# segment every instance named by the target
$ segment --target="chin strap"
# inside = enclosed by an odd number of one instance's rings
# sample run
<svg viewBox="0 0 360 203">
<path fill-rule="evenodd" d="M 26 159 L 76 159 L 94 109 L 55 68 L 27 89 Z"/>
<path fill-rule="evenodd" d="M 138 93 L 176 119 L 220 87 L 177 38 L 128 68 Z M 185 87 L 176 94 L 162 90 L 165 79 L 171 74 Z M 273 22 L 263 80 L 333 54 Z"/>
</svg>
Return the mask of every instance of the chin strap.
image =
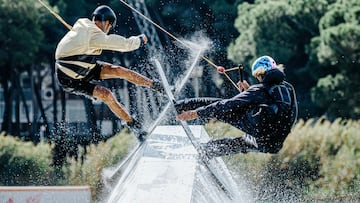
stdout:
<svg viewBox="0 0 360 203">
<path fill-rule="evenodd" d="M 102 25 L 102 29 L 105 34 L 107 30 L 106 31 L 106 26 L 105 21 L 101 21 Z"/>
</svg>

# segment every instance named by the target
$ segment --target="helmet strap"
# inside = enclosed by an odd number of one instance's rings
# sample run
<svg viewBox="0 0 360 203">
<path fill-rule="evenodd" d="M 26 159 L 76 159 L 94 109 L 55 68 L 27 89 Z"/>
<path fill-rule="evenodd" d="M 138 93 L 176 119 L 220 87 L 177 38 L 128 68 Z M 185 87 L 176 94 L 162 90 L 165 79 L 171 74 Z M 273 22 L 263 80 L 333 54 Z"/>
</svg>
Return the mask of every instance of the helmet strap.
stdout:
<svg viewBox="0 0 360 203">
<path fill-rule="evenodd" d="M 102 29 L 105 33 L 106 31 L 106 25 L 105 21 L 103 21 L 101 22 L 102 26 Z"/>
</svg>

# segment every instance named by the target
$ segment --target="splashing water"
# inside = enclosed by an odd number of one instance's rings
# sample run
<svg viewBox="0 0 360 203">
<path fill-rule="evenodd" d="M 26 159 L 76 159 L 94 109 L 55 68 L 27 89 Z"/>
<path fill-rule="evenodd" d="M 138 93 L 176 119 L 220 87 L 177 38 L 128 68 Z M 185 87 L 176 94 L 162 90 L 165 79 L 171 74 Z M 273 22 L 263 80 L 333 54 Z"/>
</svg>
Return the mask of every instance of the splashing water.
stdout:
<svg viewBox="0 0 360 203">
<path fill-rule="evenodd" d="M 252 201 L 245 186 L 238 187 L 233 181 L 221 159 L 217 160 L 219 164 L 215 166 L 222 176 L 220 176 L 221 180 L 226 183 L 227 189 L 233 195 L 229 196 L 214 179 L 209 171 L 197 159 L 197 154 L 184 132 L 180 126 L 158 126 L 152 135 L 136 154 L 132 156 L 107 201 L 108 203 L 129 202 L 154 202 L 159 203 L 176 202 L 183 203 L 187 202 L 210 203 L 222 202 L 227 203 L 234 202 L 239 203 Z M 206 138 L 207 134 L 202 126 L 191 126 L 191 130 L 197 138 L 202 139 Z"/>
<path fill-rule="evenodd" d="M 187 48 L 188 49 L 194 54 L 191 55 L 197 55 L 195 54 L 199 52 L 203 52 L 206 50 L 210 50 L 210 49 L 212 45 L 212 41 L 201 31 L 197 31 L 199 32 L 196 32 L 189 37 L 189 39 L 180 39 L 182 42 L 183 43 L 177 42 L 179 47 Z"/>
<path fill-rule="evenodd" d="M 197 202 L 201 203 L 214 202 L 251 202 L 250 194 L 244 186 L 238 188 L 236 183 L 234 183 L 222 159 L 216 167 L 223 174 L 222 178 L 232 186 L 226 190 L 230 190 L 236 196 L 231 199 L 211 176 L 208 170 L 197 161 L 197 154 L 190 142 L 183 131 L 179 126 L 158 126 L 145 144 L 140 146 L 138 150 L 128 159 L 126 164 L 120 164 L 122 169 L 120 170 L 121 176 L 119 180 L 110 180 L 113 182 L 117 182 L 108 199 L 108 203 L 129 201 L 134 202 Z M 176 44 L 180 47 L 185 48 L 188 53 L 188 60 L 181 62 L 185 63 L 185 67 L 192 69 L 196 66 L 200 55 L 210 48 L 212 42 L 201 32 L 197 32 L 187 40 L 183 39 L 181 43 Z M 182 88 L 185 84 L 187 80 L 178 79 L 181 84 L 176 86 Z M 181 78 L 189 78 L 191 71 L 186 71 Z M 195 134 L 203 136 L 205 130 L 201 126 L 201 133 L 197 132 Z M 180 90 L 176 90 L 175 96 L 180 93 Z M 164 108 L 169 108 L 166 104 Z M 112 175 L 116 172 L 111 172 L 112 176 Z"/>
</svg>

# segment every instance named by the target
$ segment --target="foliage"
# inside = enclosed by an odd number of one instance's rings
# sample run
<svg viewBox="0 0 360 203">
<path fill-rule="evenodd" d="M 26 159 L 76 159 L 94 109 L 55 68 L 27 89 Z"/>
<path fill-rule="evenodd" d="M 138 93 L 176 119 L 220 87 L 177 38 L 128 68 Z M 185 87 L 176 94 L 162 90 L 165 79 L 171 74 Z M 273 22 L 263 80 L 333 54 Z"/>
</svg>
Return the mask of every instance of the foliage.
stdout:
<svg viewBox="0 0 360 203">
<path fill-rule="evenodd" d="M 41 143 L 35 146 L 30 142 L 22 142 L 19 138 L 15 138 L 10 136 L 5 136 L 3 132 L 0 135 L 0 185 L 6 186 L 23 185 L 50 185 L 55 183 L 50 177 L 53 171 L 51 164 L 51 148 L 49 144 Z"/>
<path fill-rule="evenodd" d="M 360 75 L 355 69 L 359 63 L 359 8 L 359 1 L 327 0 L 318 1 L 314 0 L 306 1 L 284 0 L 278 1 L 270 0 L 268 1 L 257 1 L 253 4 L 243 3 L 238 6 L 238 16 L 235 21 L 235 26 L 240 34 L 237 39 L 232 42 L 228 48 L 228 58 L 238 63 L 242 63 L 249 66 L 254 59 L 262 55 L 272 55 L 278 63 L 286 64 L 287 79 L 296 87 L 300 102 L 300 117 L 305 118 L 326 114 L 332 118 L 341 117 L 359 119 L 359 94 L 358 88 Z M 318 83 L 319 79 L 332 82 L 331 78 L 337 74 L 341 74 L 344 79 L 336 88 L 342 93 L 341 99 L 328 88 L 323 89 L 323 83 Z"/>
<path fill-rule="evenodd" d="M 41 69 L 39 64 L 51 61 L 46 55 L 50 56 L 48 36 L 44 32 L 44 27 L 52 25 L 52 21 L 48 12 L 44 10 L 38 1 L 34 0 L 15 1 L 1 0 L 0 9 L 0 30 L 2 34 L 0 37 L 0 82 L 5 109 L 2 115 L 3 119 L 2 125 L 2 129 L 8 133 L 17 135 L 21 134 L 18 126 L 20 122 L 20 97 L 23 102 L 26 96 L 23 89 L 23 85 L 32 90 L 35 98 L 35 92 L 39 92 L 40 88 L 34 89 L 35 85 L 31 86 L 28 81 L 41 81 L 41 78 L 34 79 L 31 77 L 36 75 L 36 69 Z M 26 74 L 30 79 L 28 80 L 21 80 Z M 24 105 L 24 110 L 29 114 L 28 108 Z M 27 116 L 26 120 L 30 121 L 30 115 Z M 10 124 L 15 119 L 15 126 Z M 51 52 L 51 58 L 54 52 Z"/>
<path fill-rule="evenodd" d="M 4 136 L 4 132 L 0 136 L 0 185 L 7 186 L 45 185 L 88 185 L 91 187 L 93 198 L 102 193 L 102 188 L 104 188 L 103 169 L 113 166 L 126 156 L 128 150 L 134 146 L 136 140 L 128 132 L 124 131 L 122 133 L 108 140 L 97 145 L 92 145 L 87 148 L 87 155 L 84 154 L 84 150 L 79 152 L 79 156 L 85 156 L 83 162 L 72 158 L 68 158 L 67 162 L 62 168 L 60 174 L 52 165 L 51 150 L 53 146 L 46 143 L 40 143 L 36 146 L 30 142 L 25 142 L 17 138 L 10 136 Z"/>
<path fill-rule="evenodd" d="M 291 133 L 285 141 L 283 149 L 277 155 L 251 153 L 235 155 L 226 159 L 228 164 L 232 169 L 234 174 L 238 174 L 241 180 L 246 180 L 259 200 L 266 201 L 277 201 L 320 200 L 324 201 L 345 200 L 359 200 L 360 180 L 360 139 L 358 135 L 358 131 L 360 127 L 360 121 L 345 120 L 339 119 L 332 122 L 322 118 L 317 120 L 311 119 L 306 122 L 302 120 L 297 123 Z M 233 136 L 234 131 L 229 130 L 224 124 L 210 124 L 206 126 L 212 130 L 206 130 L 211 134 L 217 135 L 218 131 L 213 129 L 221 128 L 228 132 L 220 136 Z"/>
<path fill-rule="evenodd" d="M 285 160 L 284 164 L 294 165 L 298 159 L 307 160 L 307 166 L 316 163 L 317 167 L 311 167 L 313 170 L 313 175 L 308 179 L 309 191 L 311 195 L 317 198 L 326 200 L 328 196 L 340 198 L 360 198 L 357 193 L 360 189 L 360 178 L 359 174 L 360 166 L 360 141 L 357 130 L 360 126 L 359 121 L 355 121 L 338 119 L 332 122 L 322 118 L 316 121 L 310 120 L 306 122 L 300 122 L 286 141 L 284 148 L 277 159 L 280 160 Z"/>
<path fill-rule="evenodd" d="M 354 92 L 348 88 L 349 84 L 353 83 L 351 79 L 347 76 L 339 73 L 334 76 L 328 75 L 320 79 L 319 80 L 316 87 L 312 88 L 312 98 L 321 106 L 325 106 L 328 108 L 327 112 L 331 115 L 338 115 L 344 117 L 350 116 L 355 118 L 360 112 L 360 108 L 357 104 L 358 102 L 356 98 L 358 98 L 360 93 L 358 92 Z M 344 104 L 350 104 L 348 105 L 344 105 L 339 109 L 339 103 Z M 331 92 L 332 96 L 330 99 L 328 96 Z"/>
<path fill-rule="evenodd" d="M 153 19 L 175 35 L 186 36 L 200 30 L 204 31 L 215 43 L 210 56 L 217 63 L 226 66 L 241 63 L 248 67 L 255 58 L 261 55 L 271 55 L 280 63 L 286 64 L 287 78 L 296 88 L 300 104 L 300 116 L 306 119 L 324 114 L 329 118 L 333 119 L 338 117 L 359 119 L 360 113 L 359 68 L 360 12 L 360 4 L 358 0 L 268 0 L 256 1 L 228 0 L 182 1 L 174 0 L 168 1 L 146 0 Z M 346 122 L 340 119 L 334 122 L 309 120 L 308 122 L 300 122 L 289 137 L 283 151 L 278 156 L 260 155 L 256 154 L 236 155 L 228 161 L 236 165 L 236 161 L 245 163 L 245 171 L 254 172 L 248 176 L 264 182 L 263 187 L 269 186 L 264 179 L 271 177 L 279 177 L 278 182 L 285 176 L 294 177 L 284 185 L 297 191 L 308 187 L 309 195 L 321 198 L 317 191 L 333 196 L 359 190 L 358 164 L 359 157 L 358 148 L 353 148 L 351 142 L 358 142 L 354 129 L 358 130 L 358 122 Z M 16 96 L 17 76 L 31 67 L 52 67 L 54 51 L 57 43 L 66 31 L 66 28 L 35 0 L 14 1 L 0 0 L 0 46 L 0 77 L 5 99 L 9 98 L 6 108 L 11 113 L 12 99 Z M 94 190 L 102 186 L 100 172 L 103 165 L 110 165 L 123 155 L 127 148 L 120 149 L 111 145 L 111 141 L 91 146 L 84 165 L 70 159 L 64 169 L 64 180 L 52 180 L 54 172 L 50 165 L 48 150 L 52 147 L 42 143 L 35 146 L 30 143 L 21 143 L 19 139 L 2 136 L 1 159 L 1 183 L 10 185 L 25 184 L 25 178 L 30 184 L 38 181 L 42 184 L 64 184 L 71 180 L 72 184 L 89 183 Z M 117 32 L 125 36 L 139 34 L 130 10 L 116 0 L 107 0 L 94 2 L 61 0 L 49 0 L 50 5 L 71 25 L 80 17 L 90 17 L 91 12 L 97 4 L 109 4 L 118 14 Z M 203 83 L 203 95 L 215 96 L 227 96 L 236 93 L 227 89 L 224 94 L 213 88 L 214 72 L 204 70 Z M 210 123 L 208 129 L 211 134 L 222 137 L 230 135 L 235 136 L 240 133 L 236 129 L 216 123 Z M 163 32 L 160 36 L 163 44 L 167 44 L 168 38 Z M 30 168 L 35 168 L 38 174 L 31 173 Z M 4 167 L 16 167 L 11 172 Z M 223 51 L 228 46 L 228 57 Z M 103 152 L 102 159 L 95 156 Z M 292 185 L 301 185 L 294 189 Z M 264 176 L 264 171 L 271 175 Z M 35 152 L 29 153 L 34 148 Z"/>
<path fill-rule="evenodd" d="M 248 67 L 257 56 L 266 54 L 271 55 L 279 62 L 286 65 L 287 79 L 295 85 L 300 103 L 300 118 L 309 118 L 326 114 L 331 118 L 342 117 L 355 119 L 359 117 L 359 92 L 356 88 L 359 84 L 359 73 L 357 69 L 359 62 L 359 2 L 355 0 L 310 0 L 306 1 L 290 0 L 245 1 L 241 0 L 191 1 L 169 1 L 147 0 L 146 4 L 153 20 L 177 36 L 186 36 L 200 30 L 209 35 L 214 44 L 209 55 L 213 61 L 226 67 L 241 63 Z M 17 1 L 1 0 L 0 25 L 1 34 L 0 41 L 1 46 L 0 53 L 0 77 L 3 83 L 3 88 L 12 77 L 32 67 L 36 69 L 40 66 L 46 68 L 52 67 L 54 51 L 57 43 L 67 30 L 62 24 L 35 0 Z M 107 4 L 114 8 L 118 16 L 116 31 L 121 34 L 127 36 L 139 33 L 130 9 L 125 6 L 120 2 L 115 0 L 107 0 L 94 2 L 61 0 L 48 0 L 53 9 L 71 25 L 80 17 L 90 17 L 92 10 L 99 4 Z M 238 92 L 233 88 L 218 88 L 216 72 L 210 68 L 204 68 L 203 79 L 201 94 L 205 96 L 228 97 Z M 328 87 L 324 87 L 324 83 L 330 84 L 333 78 L 344 78 L 346 82 L 340 82 L 336 88 L 341 94 L 340 98 Z M 169 45 L 169 36 L 159 31 L 160 38 L 164 45 Z M 12 90 L 18 85 L 11 84 L 5 97 L 10 97 L 17 92 Z M 228 46 L 228 57 L 224 52 Z M 174 68 L 174 72 L 182 70 Z M 228 82 L 224 86 L 232 86 Z M 8 103 L 7 109 L 11 107 Z"/>
<path fill-rule="evenodd" d="M 40 41 L 42 40 L 43 36 L 39 23 L 40 19 L 39 4 L 34 4 L 34 0 L 17 1 L 1 0 L 0 7 L 1 12 L 0 15 L 0 30 L 2 34 L 0 37 L 1 52 L 0 50 L 0 65 L 1 71 L 12 69 L 10 68 L 24 67 L 31 64 L 39 48 Z M 3 76 L 10 76 L 6 74 L 0 74 Z"/>
<path fill-rule="evenodd" d="M 104 173 L 103 169 L 111 167 L 115 165 L 127 155 L 129 149 L 131 149 L 135 144 L 135 140 L 133 135 L 131 135 L 125 131 L 122 132 L 106 141 L 107 142 L 102 142 L 96 145 L 91 145 L 86 149 L 88 150 L 84 162 L 82 163 L 71 158 L 68 162 L 69 163 L 64 169 L 66 176 L 66 183 L 70 185 L 88 185 L 91 187 L 93 199 L 101 198 L 101 194 L 107 193 L 105 191 Z"/>
<path fill-rule="evenodd" d="M 360 127 L 360 121 L 338 119 L 332 122 L 322 118 L 317 120 L 299 121 L 285 141 L 283 149 L 276 155 L 256 153 L 239 154 L 223 158 L 238 181 L 245 181 L 257 198 L 262 201 L 277 201 L 320 200 L 326 201 L 343 200 L 359 200 L 358 192 L 360 188 L 360 141 L 358 134 Z M 1 185 L 91 185 L 93 199 L 102 199 L 101 194 L 107 194 L 104 190 L 103 169 L 113 166 L 125 157 L 131 147 L 135 144 L 133 136 L 124 131 L 118 135 L 97 145 L 91 145 L 83 162 L 69 159 L 63 170 L 64 177 L 60 179 L 54 179 L 50 154 L 51 146 L 44 143 L 35 146 L 28 142 L 24 142 L 16 138 L 2 135 L 0 139 L 0 166 L 1 176 L 0 181 Z M 240 136 L 242 132 L 227 124 L 216 122 L 211 122 L 204 127 L 210 136 L 215 138 Z"/>
<path fill-rule="evenodd" d="M 359 46 L 360 34 L 360 3 L 357 1 L 342 1 L 338 0 L 335 4 L 331 5 L 329 10 L 321 19 L 319 23 L 320 29 L 320 36 L 314 39 L 313 46 L 318 52 L 314 52 L 321 67 L 327 67 L 327 71 L 320 75 L 321 78 L 311 92 L 313 100 L 320 106 L 326 105 L 329 115 L 334 117 L 339 116 L 345 118 L 360 118 L 360 101 L 358 100 L 360 93 L 357 88 L 360 84 L 360 75 L 357 70 L 360 56 Z M 329 86 L 324 86 L 326 82 Z M 332 81 L 334 84 L 329 85 Z"/>
</svg>

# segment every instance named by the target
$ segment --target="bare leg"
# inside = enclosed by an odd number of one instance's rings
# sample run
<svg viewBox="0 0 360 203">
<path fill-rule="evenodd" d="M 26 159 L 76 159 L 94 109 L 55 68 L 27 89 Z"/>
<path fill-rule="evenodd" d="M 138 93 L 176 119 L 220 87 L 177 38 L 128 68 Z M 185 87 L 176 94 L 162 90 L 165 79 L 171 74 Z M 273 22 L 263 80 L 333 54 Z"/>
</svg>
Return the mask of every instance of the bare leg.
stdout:
<svg viewBox="0 0 360 203">
<path fill-rule="evenodd" d="M 107 104 L 107 105 L 116 116 L 123 120 L 127 122 L 131 122 L 132 120 L 132 118 L 122 105 L 118 102 L 114 96 L 111 91 L 106 88 L 99 85 L 97 85 L 94 90 L 93 92 L 93 96 L 98 99 L 102 100 L 103 102 Z"/>
<path fill-rule="evenodd" d="M 120 66 L 116 66 L 109 64 L 104 64 L 101 71 L 100 75 L 100 79 L 110 79 L 121 78 L 126 80 L 136 85 L 151 87 L 153 86 L 153 81 L 146 77 L 136 72 L 126 68 Z"/>
</svg>

